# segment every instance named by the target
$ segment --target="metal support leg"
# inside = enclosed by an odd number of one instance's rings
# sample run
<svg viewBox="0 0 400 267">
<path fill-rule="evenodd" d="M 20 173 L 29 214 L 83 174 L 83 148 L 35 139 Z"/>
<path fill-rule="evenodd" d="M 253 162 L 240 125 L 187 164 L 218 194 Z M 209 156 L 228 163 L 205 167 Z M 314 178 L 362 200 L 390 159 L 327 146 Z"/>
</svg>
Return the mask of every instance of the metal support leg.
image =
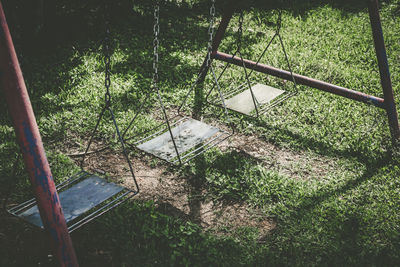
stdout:
<svg viewBox="0 0 400 267">
<path fill-rule="evenodd" d="M 384 41 L 377 0 L 370 0 L 368 6 L 369 13 L 372 31 L 376 53 L 377 58 L 379 67 L 381 83 L 384 95 L 384 99 L 385 107 L 387 113 L 392 139 L 394 143 L 400 139 L 400 131 L 397 112 L 394 97 L 389 68 L 385 46 Z"/>
<path fill-rule="evenodd" d="M 39 131 L 26 88 L 6 20 L 2 5 L 0 2 L 0 84 L 4 91 L 9 110 L 14 126 L 18 142 L 22 152 L 26 169 L 29 174 L 32 186 L 34 190 L 42 221 L 52 244 L 53 251 L 57 258 L 60 266 L 78 266 L 78 262 L 75 253 L 55 186 L 48 161 L 47 160 Z"/>
</svg>

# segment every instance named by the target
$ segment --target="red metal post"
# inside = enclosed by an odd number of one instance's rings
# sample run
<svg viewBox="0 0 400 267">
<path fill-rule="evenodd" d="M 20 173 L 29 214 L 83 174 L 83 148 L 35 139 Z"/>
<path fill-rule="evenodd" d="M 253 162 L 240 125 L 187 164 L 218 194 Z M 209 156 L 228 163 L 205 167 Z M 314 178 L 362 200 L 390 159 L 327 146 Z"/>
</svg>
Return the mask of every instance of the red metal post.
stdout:
<svg viewBox="0 0 400 267">
<path fill-rule="evenodd" d="M 384 95 L 386 111 L 388 117 L 389 125 L 393 141 L 396 142 L 396 140 L 400 139 L 400 131 L 397 111 L 396 108 L 390 74 L 385 45 L 379 12 L 377 0 L 370 0 L 368 6 L 369 13 L 371 25 L 375 48 L 380 74 L 381 83 Z"/>
<path fill-rule="evenodd" d="M 4 91 L 9 111 L 15 128 L 16 136 L 22 152 L 26 169 L 29 175 L 32 186 L 34 190 L 42 221 L 45 229 L 49 235 L 53 250 L 59 262 L 60 266 L 78 266 L 77 258 L 71 240 L 50 169 L 45 153 L 41 138 L 22 74 L 8 27 L 1 2 L 0 3 L 0 84 Z"/>
</svg>

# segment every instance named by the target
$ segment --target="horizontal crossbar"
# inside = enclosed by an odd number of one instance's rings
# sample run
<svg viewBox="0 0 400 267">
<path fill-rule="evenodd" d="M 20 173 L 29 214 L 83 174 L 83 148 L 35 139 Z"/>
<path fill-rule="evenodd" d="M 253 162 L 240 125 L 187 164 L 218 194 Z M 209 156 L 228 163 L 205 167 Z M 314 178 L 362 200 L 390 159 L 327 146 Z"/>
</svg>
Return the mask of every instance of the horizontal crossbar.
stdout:
<svg viewBox="0 0 400 267">
<path fill-rule="evenodd" d="M 301 84 L 338 95 L 361 102 L 369 104 L 372 104 L 377 107 L 385 109 L 385 103 L 383 98 L 381 98 L 356 91 L 335 85 L 308 77 L 293 73 L 293 76 L 297 84 Z M 244 59 L 244 63 L 247 68 L 255 70 L 255 71 L 267 74 L 283 79 L 290 81 L 292 80 L 291 75 L 289 71 L 283 70 L 267 65 L 255 62 L 250 60 Z M 238 66 L 242 66 L 242 62 L 239 57 L 228 54 L 221 52 L 217 51 L 212 54 L 212 58 L 233 64 Z"/>
</svg>

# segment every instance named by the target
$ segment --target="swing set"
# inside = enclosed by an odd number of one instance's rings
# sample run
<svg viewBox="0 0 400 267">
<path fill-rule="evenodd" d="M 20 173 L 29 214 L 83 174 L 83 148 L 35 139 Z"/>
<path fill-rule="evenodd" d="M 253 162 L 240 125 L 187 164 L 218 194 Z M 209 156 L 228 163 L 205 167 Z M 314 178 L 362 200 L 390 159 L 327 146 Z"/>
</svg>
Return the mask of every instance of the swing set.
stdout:
<svg viewBox="0 0 400 267">
<path fill-rule="evenodd" d="M 141 135 L 127 136 L 129 130 L 134 126 L 139 114 L 135 114 L 129 125 L 121 134 L 113 112 L 110 90 L 111 81 L 110 72 L 110 36 L 108 20 L 106 18 L 106 35 L 104 45 L 105 79 L 105 89 L 104 106 L 100 113 L 81 162 L 81 171 L 55 186 L 30 102 L 1 4 L 0 9 L 1 32 L 0 39 L 0 64 L 0 81 L 3 88 L 25 163 L 36 198 L 11 208 L 8 212 L 50 232 L 51 241 L 59 262 L 66 265 L 77 265 L 77 261 L 69 233 L 119 205 L 139 193 L 139 187 L 125 145 L 127 144 L 174 164 L 183 164 L 207 151 L 229 137 L 234 133 L 229 110 L 235 112 L 258 118 L 270 109 L 297 93 L 297 85 L 301 84 L 375 106 L 386 110 L 393 142 L 400 138 L 400 132 L 379 15 L 377 0 L 368 0 L 368 7 L 384 98 L 376 97 L 293 73 L 281 36 L 282 12 L 278 13 L 277 25 L 275 33 L 256 62 L 244 58 L 242 54 L 243 12 L 240 13 L 235 52 L 231 54 L 217 51 L 236 8 L 234 4 L 227 6 L 223 15 L 222 20 L 214 37 L 215 9 L 215 0 L 211 0 L 207 53 L 196 79 L 179 107 L 177 116 L 169 117 L 164 104 L 158 83 L 159 79 L 158 65 L 159 61 L 159 4 L 154 9 L 153 74 L 152 85 L 140 107 L 140 111 L 152 93 L 157 94 L 158 102 L 162 111 L 163 123 Z M 129 189 L 84 170 L 84 161 L 100 124 L 106 112 L 110 113 L 115 130 L 134 183 L 134 189 Z M 231 126 L 232 132 L 225 131 L 194 118 L 186 116 L 181 112 L 194 88 L 199 85 L 202 89 L 208 70 L 212 74 L 213 86 L 206 94 L 206 99 L 209 103 L 223 108 L 226 116 L 226 122 Z M 275 39 L 279 40 L 289 71 L 278 69 L 259 62 Z M 222 89 L 218 83 L 230 63 L 243 69 L 246 81 L 238 87 Z M 256 82 L 252 82 L 250 78 L 253 72 L 259 72 L 293 82 L 293 90 L 286 91 Z M 227 63 L 218 78 L 214 70 L 213 60 L 219 60 Z"/>
<path fill-rule="evenodd" d="M 381 82 L 385 98 L 376 97 L 293 73 L 281 34 L 282 20 L 282 11 L 278 12 L 275 32 L 256 62 L 244 58 L 241 51 L 242 46 L 243 26 L 244 14 L 240 11 L 236 42 L 236 50 L 232 55 L 217 51 L 236 8 L 234 3 L 227 8 L 214 38 L 215 0 L 212 0 L 210 10 L 210 22 L 208 30 L 209 37 L 206 56 L 195 81 L 188 91 L 178 110 L 178 115 L 169 119 L 158 85 L 159 13 L 160 8 L 158 2 L 155 6 L 154 14 L 153 69 L 153 85 L 139 109 L 141 111 L 145 103 L 149 100 L 151 93 L 156 92 L 159 104 L 162 111 L 164 122 L 141 135 L 126 136 L 128 132 L 134 125 L 139 113 L 134 116 L 123 134 L 126 143 L 143 151 L 174 164 L 183 164 L 203 153 L 226 139 L 234 133 L 233 128 L 228 110 L 249 116 L 259 118 L 269 110 L 298 93 L 297 84 L 301 84 L 381 108 L 386 109 L 393 141 L 397 140 L 400 136 L 396 107 L 394 103 L 393 90 L 391 85 L 379 16 L 376 1 L 371 0 L 368 5 L 377 57 L 381 76 Z M 194 89 L 199 85 L 202 89 L 208 70 L 212 74 L 213 85 L 206 95 L 207 102 L 224 109 L 227 123 L 232 128 L 230 133 L 192 118 L 182 117 L 180 113 Z M 289 71 L 278 69 L 260 62 L 275 39 L 278 39 L 281 48 Z M 236 65 L 242 68 L 245 75 L 245 81 L 237 87 L 222 89 L 219 82 L 227 69 L 231 65 Z M 293 82 L 293 89 L 285 91 L 257 82 L 251 81 L 250 77 L 255 72 L 263 73 Z M 227 63 L 217 78 L 213 65 L 213 60 L 219 60 Z"/>
</svg>

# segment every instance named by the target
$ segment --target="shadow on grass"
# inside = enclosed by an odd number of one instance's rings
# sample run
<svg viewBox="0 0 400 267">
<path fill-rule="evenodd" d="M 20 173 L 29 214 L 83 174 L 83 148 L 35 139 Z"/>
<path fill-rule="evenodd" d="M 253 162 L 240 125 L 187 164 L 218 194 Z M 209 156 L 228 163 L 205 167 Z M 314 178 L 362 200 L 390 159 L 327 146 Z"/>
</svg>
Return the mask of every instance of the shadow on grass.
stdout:
<svg viewBox="0 0 400 267">
<path fill-rule="evenodd" d="M 318 262 L 318 265 L 346 265 L 350 264 L 359 266 L 372 265 L 385 265 L 389 266 L 398 264 L 398 258 L 392 254 L 394 248 L 380 249 L 373 251 L 366 251 L 366 247 L 364 247 L 365 231 L 361 229 L 361 225 L 365 224 L 363 216 L 357 209 L 361 208 L 355 204 L 343 210 L 334 206 L 328 205 L 324 206 L 322 203 L 327 203 L 332 197 L 341 198 L 338 196 L 349 195 L 350 191 L 360 186 L 377 175 L 380 169 L 390 165 L 390 163 L 381 163 L 375 166 L 368 166 L 367 170 L 361 175 L 355 179 L 349 181 L 335 189 L 323 192 L 317 192 L 313 195 L 305 198 L 290 212 L 281 216 L 277 216 L 278 226 L 273 232 L 261 239 L 270 245 L 271 252 L 270 257 L 271 262 L 275 262 L 281 265 L 306 264 L 306 262 Z M 304 243 L 302 247 L 295 245 L 304 242 L 308 238 L 313 239 L 315 243 Z M 319 238 L 314 237 L 315 233 L 316 229 L 320 231 Z M 331 232 L 328 243 L 326 243 L 327 232 Z M 391 237 L 392 242 L 396 243 L 395 237 Z M 314 218 L 321 215 L 324 218 Z"/>
<path fill-rule="evenodd" d="M 232 266 L 249 262 L 243 254 L 254 255 L 253 263 L 259 257 L 245 244 L 241 244 L 230 238 L 218 238 L 202 232 L 201 228 L 195 224 L 167 216 L 155 209 L 154 204 L 150 202 L 130 201 L 104 215 L 100 219 L 85 226 L 71 234 L 80 265 L 86 266 L 179 266 L 187 264 L 201 266 L 217 265 L 223 262 Z M 1 232 L 6 231 L 0 237 L 1 248 L 0 253 L 2 266 L 55 266 L 55 259 L 49 255 L 50 251 L 44 235 L 39 231 L 23 225 L 19 222 L 15 226 L 14 218 L 2 221 Z"/>
<path fill-rule="evenodd" d="M 295 140 L 296 144 L 295 144 L 298 148 L 312 151 L 323 156 L 326 156 L 334 158 L 355 159 L 362 164 L 375 166 L 380 164 L 380 162 L 387 162 L 391 160 L 393 151 L 395 148 L 389 140 L 382 140 L 381 147 L 385 150 L 381 151 L 373 151 L 369 145 L 362 140 L 362 135 L 358 136 L 359 140 L 345 148 L 340 148 L 328 143 L 323 139 L 319 140 L 314 137 L 303 134 L 296 133 L 288 129 L 284 129 L 259 119 L 248 117 L 241 117 L 257 127 L 264 129 L 273 133 L 278 132 L 280 137 L 284 136 L 289 140 Z M 274 143 L 275 141 L 268 137 L 268 142 Z M 387 131 L 390 129 L 382 129 Z M 243 128 L 243 125 L 239 126 Z"/>
</svg>

